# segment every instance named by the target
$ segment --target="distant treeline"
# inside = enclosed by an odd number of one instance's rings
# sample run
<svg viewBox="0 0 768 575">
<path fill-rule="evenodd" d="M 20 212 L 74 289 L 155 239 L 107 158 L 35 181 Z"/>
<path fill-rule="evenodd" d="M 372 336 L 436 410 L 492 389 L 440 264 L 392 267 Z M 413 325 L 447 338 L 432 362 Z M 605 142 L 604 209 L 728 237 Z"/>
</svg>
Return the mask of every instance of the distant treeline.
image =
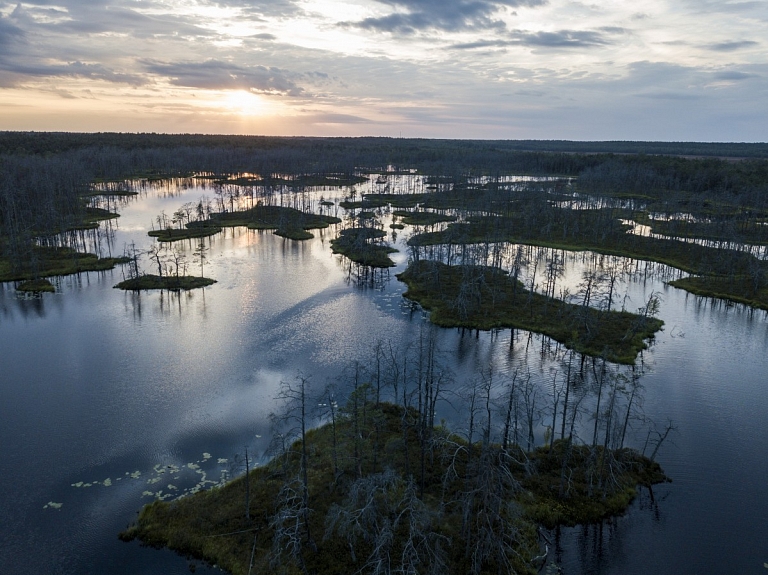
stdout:
<svg viewBox="0 0 768 575">
<path fill-rule="evenodd" d="M 219 148 L 238 148 L 263 151 L 279 148 L 290 148 L 307 151 L 318 150 L 347 149 L 350 143 L 365 153 L 378 152 L 385 150 L 419 150 L 444 153 L 451 149 L 493 149 L 505 152 L 535 151 L 540 152 L 557 152 L 573 154 L 593 154 L 598 153 L 695 156 L 738 158 L 768 158 L 768 143 L 673 142 L 615 141 L 521 140 L 462 140 L 412 139 L 374 137 L 344 138 L 288 137 L 189 134 L 120 133 L 18 132 L 0 132 L 0 154 L 36 154 L 55 153 L 87 147 L 114 147 L 127 150 L 188 147 Z"/>
</svg>

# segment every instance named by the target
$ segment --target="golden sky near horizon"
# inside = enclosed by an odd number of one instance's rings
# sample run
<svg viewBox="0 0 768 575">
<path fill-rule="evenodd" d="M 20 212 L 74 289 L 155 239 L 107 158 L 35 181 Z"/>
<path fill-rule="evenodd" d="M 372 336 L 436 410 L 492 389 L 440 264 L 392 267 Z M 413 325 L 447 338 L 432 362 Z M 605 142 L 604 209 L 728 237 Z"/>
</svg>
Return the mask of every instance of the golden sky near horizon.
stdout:
<svg viewBox="0 0 768 575">
<path fill-rule="evenodd" d="M 768 2 L 711 0 L 574 2 L 562 0 L 240 0 L 168 2 L 164 0 L 43 0 L 0 4 L 0 130 L 136 131 L 302 135 L 376 135 L 420 137 L 659 140 L 765 141 L 768 130 L 768 51 Z"/>
</svg>

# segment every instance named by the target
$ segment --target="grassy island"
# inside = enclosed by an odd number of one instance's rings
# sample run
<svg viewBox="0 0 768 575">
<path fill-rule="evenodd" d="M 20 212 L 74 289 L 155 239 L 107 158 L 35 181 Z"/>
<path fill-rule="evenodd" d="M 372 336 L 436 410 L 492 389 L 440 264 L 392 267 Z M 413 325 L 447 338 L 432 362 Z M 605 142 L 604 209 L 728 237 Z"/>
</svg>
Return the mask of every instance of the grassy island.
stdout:
<svg viewBox="0 0 768 575">
<path fill-rule="evenodd" d="M 208 278 L 196 276 L 161 276 L 149 274 L 145 274 L 135 278 L 126 280 L 113 286 L 118 289 L 134 291 L 162 289 L 175 290 L 187 290 L 205 287 L 216 283 L 216 280 Z"/>
<path fill-rule="evenodd" d="M 526 453 L 516 445 L 479 441 L 471 442 L 442 426 L 425 429 L 415 409 L 363 400 L 358 397 L 339 410 L 328 424 L 311 431 L 274 457 L 268 464 L 222 486 L 173 501 L 157 501 L 143 508 L 135 524 L 119 535 L 124 540 L 138 539 L 146 545 L 171 548 L 179 553 L 212 563 L 235 575 L 251 573 L 328 574 L 375 572 L 375 566 L 384 564 L 393 572 L 432 573 L 512 573 L 535 575 L 545 558 L 538 540 L 537 526 L 591 522 L 624 512 L 640 485 L 647 486 L 667 480 L 658 464 L 630 449 L 606 450 L 601 447 L 576 446 L 567 438 Z"/>
<path fill-rule="evenodd" d="M 222 228 L 220 226 L 212 224 L 208 225 L 191 225 L 199 222 L 194 222 L 181 229 L 168 228 L 161 230 L 152 230 L 148 232 L 148 236 L 157 238 L 161 242 L 171 242 L 189 239 L 209 237 L 221 232 Z"/>
<path fill-rule="evenodd" d="M 456 216 L 450 216 L 434 212 L 420 211 L 393 210 L 393 215 L 401 218 L 401 222 L 405 224 L 412 225 L 423 226 L 432 225 L 443 222 L 452 222 L 456 220 Z"/>
<path fill-rule="evenodd" d="M 379 268 L 393 267 L 395 264 L 387 254 L 397 252 L 397 250 L 388 246 L 372 242 L 386 236 L 386 232 L 380 229 L 355 227 L 342 230 L 337 238 L 330 241 L 333 253 L 342 254 L 358 264 Z"/>
<path fill-rule="evenodd" d="M 30 293 L 55 292 L 55 288 L 48 279 L 42 279 L 30 280 L 19 283 L 16 287 L 17 291 Z"/>
<path fill-rule="evenodd" d="M 603 311 L 586 306 L 573 304 L 526 290 L 521 283 L 500 270 L 482 266 L 449 266 L 437 262 L 421 260 L 413 263 L 407 270 L 396 277 L 409 286 L 404 296 L 419 303 L 426 309 L 431 310 L 430 318 L 433 323 L 446 327 L 464 327 L 473 329 L 518 328 L 544 334 L 579 352 L 593 356 L 603 356 L 609 361 L 627 364 L 633 364 L 637 354 L 647 347 L 646 340 L 652 337 L 663 326 L 663 322 L 653 317 L 617 311 Z"/>
<path fill-rule="evenodd" d="M 129 258 L 99 258 L 96 254 L 78 252 L 69 248 L 59 247 L 45 247 L 35 246 L 22 258 L 0 258 L 0 281 L 20 281 L 92 271 L 103 271 L 111 269 L 116 265 L 126 263 Z"/>
<path fill-rule="evenodd" d="M 696 295 L 721 299 L 761 309 L 768 310 L 768 286 L 763 286 L 761 277 L 756 278 L 744 276 L 733 277 L 711 276 L 691 276 L 668 282 L 674 287 L 685 290 Z"/>
<path fill-rule="evenodd" d="M 313 229 L 323 229 L 328 227 L 332 224 L 340 223 L 341 219 L 331 216 L 308 213 L 289 207 L 258 205 L 247 210 L 212 214 L 211 221 L 220 226 L 235 226 L 244 225 L 251 229 L 269 229 L 276 230 L 276 234 L 293 239 L 309 239 L 313 237 L 311 233 L 299 233 Z"/>
</svg>

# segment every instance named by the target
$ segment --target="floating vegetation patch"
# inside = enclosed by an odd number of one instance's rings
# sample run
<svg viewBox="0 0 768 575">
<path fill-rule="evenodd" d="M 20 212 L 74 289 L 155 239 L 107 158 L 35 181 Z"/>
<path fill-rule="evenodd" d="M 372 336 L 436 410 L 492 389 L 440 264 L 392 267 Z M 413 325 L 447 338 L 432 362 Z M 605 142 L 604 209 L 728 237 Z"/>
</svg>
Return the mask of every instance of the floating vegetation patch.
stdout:
<svg viewBox="0 0 768 575">
<path fill-rule="evenodd" d="M 80 481 L 70 484 L 75 488 L 110 487 L 123 480 L 128 481 L 142 481 L 146 487 L 141 493 L 141 497 L 148 497 L 161 500 L 169 500 L 199 492 L 209 487 L 223 484 L 232 476 L 232 471 L 229 467 L 230 458 L 216 458 L 210 453 L 204 452 L 199 460 L 182 464 L 165 464 L 159 463 L 153 466 L 150 472 L 144 473 L 139 470 L 127 471 L 122 475 L 102 480 Z M 217 476 L 215 480 L 208 477 L 213 469 L 204 469 L 203 465 L 208 464 L 212 466 L 215 458 Z M 53 507 L 53 503 L 47 505 Z"/>
<path fill-rule="evenodd" d="M 63 507 L 63 503 L 58 503 L 56 502 L 50 501 L 42 508 L 45 509 L 54 509 L 59 510 Z"/>
</svg>

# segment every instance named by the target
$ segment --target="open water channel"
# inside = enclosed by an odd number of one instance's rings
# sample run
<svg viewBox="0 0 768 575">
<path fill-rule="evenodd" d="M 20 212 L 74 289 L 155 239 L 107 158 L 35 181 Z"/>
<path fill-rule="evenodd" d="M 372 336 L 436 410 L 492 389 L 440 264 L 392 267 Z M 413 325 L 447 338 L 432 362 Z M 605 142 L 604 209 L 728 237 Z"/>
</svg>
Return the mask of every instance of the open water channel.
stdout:
<svg viewBox="0 0 768 575">
<path fill-rule="evenodd" d="M 396 268 L 373 283 L 354 281 L 347 262 L 329 251 L 334 229 L 314 231 L 315 239 L 304 242 L 286 240 L 270 233 L 236 228 L 205 241 L 210 247 L 204 275 L 219 280 L 213 287 L 184 293 L 129 293 L 112 288 L 123 279 L 121 269 L 59 278 L 56 292 L 37 299 L 20 299 L 11 284 L 0 284 L 0 574 L 51 573 L 188 574 L 188 562 L 174 554 L 119 542 L 116 534 L 134 519 L 141 504 L 203 489 L 242 470 L 237 458 L 247 446 L 251 453 L 263 454 L 269 434 L 268 417 L 280 382 L 304 372 L 319 386 L 338 375 L 351 359 L 366 359 L 378 339 L 405 345 L 425 329 L 425 315 L 401 297 L 405 287 L 393 275 L 406 267 L 408 227 L 394 240 Z M 637 309 L 654 290 L 663 294 L 660 315 L 666 327 L 643 357 L 644 414 L 661 425 L 671 419 L 678 428 L 657 456 L 673 483 L 655 487 L 653 501 L 644 490 L 626 515 L 603 524 L 562 530 L 551 556 L 570 575 L 768 573 L 768 431 L 768 320 L 765 313 L 692 296 L 663 284 L 663 273 L 636 273 L 623 277 L 620 294 L 628 309 Z M 493 362 L 502 371 L 524 363 L 545 392 L 552 373 L 540 354 L 546 339 L 517 331 L 511 344 L 509 331 L 466 336 L 455 330 L 437 329 L 438 342 L 459 383 Z M 119 255 L 130 241 L 144 249 L 151 243 L 146 234 L 161 209 L 170 214 L 182 204 L 213 193 L 198 181 L 145 187 L 140 196 L 122 202 L 111 239 L 102 238 L 101 249 Z M 585 258 L 568 258 L 563 282 L 577 283 Z M 638 427 L 632 443 L 641 447 L 646 432 Z M 342 192 L 316 191 L 313 202 Z M 191 260 L 192 245 L 186 245 L 191 273 L 199 274 Z"/>
</svg>

